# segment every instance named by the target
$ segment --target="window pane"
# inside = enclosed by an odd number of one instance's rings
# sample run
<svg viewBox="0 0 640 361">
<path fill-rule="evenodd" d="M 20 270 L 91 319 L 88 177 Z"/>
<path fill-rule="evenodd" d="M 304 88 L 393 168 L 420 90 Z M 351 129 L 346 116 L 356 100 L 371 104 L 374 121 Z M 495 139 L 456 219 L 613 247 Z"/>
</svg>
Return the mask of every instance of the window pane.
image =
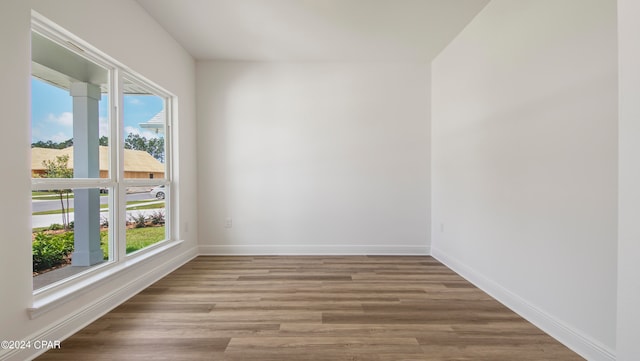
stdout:
<svg viewBox="0 0 640 361">
<path fill-rule="evenodd" d="M 124 177 L 128 179 L 165 179 L 165 144 L 166 112 L 165 99 L 147 90 L 133 81 L 124 79 L 124 102 L 123 106 L 124 126 Z"/>
<path fill-rule="evenodd" d="M 97 178 L 98 176 L 93 173 L 82 176 L 78 174 L 74 175 L 74 121 L 73 104 L 73 98 L 68 91 L 49 84 L 32 76 L 32 178 Z M 109 175 L 108 148 L 108 120 L 107 116 L 108 96 L 104 93 L 98 103 L 98 128 L 97 138 L 93 137 L 92 144 L 83 143 L 83 149 L 76 150 L 85 153 L 88 146 L 98 147 L 97 158 L 99 177 L 106 179 Z"/>
<path fill-rule="evenodd" d="M 137 251 L 166 239 L 165 219 L 166 211 L 165 204 L 168 197 L 168 188 L 163 185 L 159 185 L 150 189 L 130 188 L 127 193 L 127 203 L 126 244 L 126 253 L 128 254 Z"/>
<path fill-rule="evenodd" d="M 31 83 L 32 115 L 32 176 L 48 178 L 88 178 L 109 177 L 108 146 L 109 71 L 97 64 L 36 33 L 32 33 L 32 79 Z"/>
<path fill-rule="evenodd" d="M 33 178 L 57 178 L 56 186 L 39 185 L 40 189 L 32 194 L 32 245 L 33 287 L 38 289 L 76 275 L 111 260 L 112 240 L 108 226 L 110 215 L 108 207 L 113 201 L 106 189 L 89 183 L 88 188 L 72 188 L 59 180 L 67 178 L 97 178 L 109 176 L 109 115 L 109 70 L 63 46 L 64 42 L 57 42 L 32 31 L 31 44 L 32 56 L 31 99 L 32 109 L 31 130 L 32 140 L 31 165 Z"/>
<path fill-rule="evenodd" d="M 105 189 L 93 188 L 85 189 L 38 190 L 32 192 L 32 245 L 33 267 L 33 290 L 38 289 L 78 274 L 112 259 L 110 255 L 110 234 L 109 221 L 110 217 L 109 200 L 109 191 Z"/>
</svg>

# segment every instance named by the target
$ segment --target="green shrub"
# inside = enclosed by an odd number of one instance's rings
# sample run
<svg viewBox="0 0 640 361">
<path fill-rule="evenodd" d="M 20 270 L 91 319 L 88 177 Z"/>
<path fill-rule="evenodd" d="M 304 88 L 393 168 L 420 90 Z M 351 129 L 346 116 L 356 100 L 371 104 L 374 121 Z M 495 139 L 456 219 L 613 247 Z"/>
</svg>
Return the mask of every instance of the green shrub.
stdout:
<svg viewBox="0 0 640 361">
<path fill-rule="evenodd" d="M 100 243 L 103 254 L 103 260 L 109 260 L 109 236 L 108 231 L 105 230 L 100 232 Z"/>
<path fill-rule="evenodd" d="M 155 225 L 164 225 L 165 223 L 165 216 L 163 211 L 159 210 L 152 212 L 152 213 L 149 218 L 152 224 Z"/>
<path fill-rule="evenodd" d="M 147 220 L 144 214 L 140 212 L 139 212 L 135 215 L 130 215 L 129 218 L 129 222 L 134 225 L 134 228 L 142 228 L 146 227 L 146 222 Z"/>
<path fill-rule="evenodd" d="M 32 243 L 33 269 L 34 272 L 46 269 L 66 263 L 69 256 L 73 251 L 74 247 L 74 236 L 73 232 L 67 232 L 59 234 L 47 234 L 42 232 L 35 235 L 35 239 Z"/>
<path fill-rule="evenodd" d="M 62 224 L 54 223 L 52 224 L 48 227 L 48 230 L 62 230 L 63 228 Z"/>
</svg>

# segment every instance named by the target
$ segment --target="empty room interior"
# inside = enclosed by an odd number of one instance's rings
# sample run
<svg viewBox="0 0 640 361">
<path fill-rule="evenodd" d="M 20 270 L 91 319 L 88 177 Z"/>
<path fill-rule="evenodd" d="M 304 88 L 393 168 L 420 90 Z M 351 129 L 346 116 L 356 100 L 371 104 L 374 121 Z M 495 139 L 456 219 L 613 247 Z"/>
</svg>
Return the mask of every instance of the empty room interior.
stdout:
<svg viewBox="0 0 640 361">
<path fill-rule="evenodd" d="M 0 360 L 390 360 L 640 360 L 640 43 L 639 0 L 72 0 L 4 0 L 0 4 L 1 98 L 4 120 L 0 143 L 4 158 L 0 276 Z M 48 257 L 55 241 L 65 245 L 57 265 Z"/>
</svg>

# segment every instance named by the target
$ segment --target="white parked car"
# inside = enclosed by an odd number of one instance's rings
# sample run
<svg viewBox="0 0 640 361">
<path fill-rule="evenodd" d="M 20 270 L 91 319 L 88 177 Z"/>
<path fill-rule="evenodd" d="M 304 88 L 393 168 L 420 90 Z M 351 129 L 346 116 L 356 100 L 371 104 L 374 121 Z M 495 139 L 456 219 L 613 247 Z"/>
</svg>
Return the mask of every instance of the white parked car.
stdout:
<svg viewBox="0 0 640 361">
<path fill-rule="evenodd" d="M 156 198 L 157 199 L 165 199 L 165 185 L 161 185 L 161 186 L 154 187 L 150 192 L 150 194 L 151 196 Z"/>
</svg>

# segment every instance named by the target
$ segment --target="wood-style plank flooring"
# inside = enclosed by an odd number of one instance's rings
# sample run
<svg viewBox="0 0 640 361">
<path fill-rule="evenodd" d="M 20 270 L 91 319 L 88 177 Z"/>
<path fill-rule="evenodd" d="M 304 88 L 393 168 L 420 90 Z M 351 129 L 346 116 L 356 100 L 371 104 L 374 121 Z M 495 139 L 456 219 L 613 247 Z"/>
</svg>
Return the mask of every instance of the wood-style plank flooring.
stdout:
<svg viewBox="0 0 640 361">
<path fill-rule="evenodd" d="M 37 360 L 164 360 L 365 361 L 438 360 L 583 360 L 579 356 L 487 295 L 431 257 L 359 256 L 319 257 L 211 257 L 201 256 L 188 263 L 63 342 L 61 349 L 48 351 Z"/>
</svg>

